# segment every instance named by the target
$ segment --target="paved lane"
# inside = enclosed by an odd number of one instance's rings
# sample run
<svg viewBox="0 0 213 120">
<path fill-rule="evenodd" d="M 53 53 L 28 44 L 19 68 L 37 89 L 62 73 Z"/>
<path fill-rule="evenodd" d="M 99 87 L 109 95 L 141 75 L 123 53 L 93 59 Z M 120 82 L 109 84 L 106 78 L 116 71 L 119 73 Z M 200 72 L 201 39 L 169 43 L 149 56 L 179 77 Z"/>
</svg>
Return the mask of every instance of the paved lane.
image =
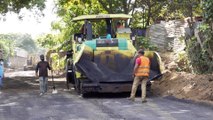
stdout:
<svg viewBox="0 0 213 120">
<path fill-rule="evenodd" d="M 65 91 L 61 91 L 57 94 L 51 94 L 51 91 L 45 95 L 41 97 L 36 93 L 39 91 L 29 92 L 24 93 L 2 93 L 0 96 L 0 120 L 186 120 L 212 120 L 213 116 L 213 108 L 204 106 L 198 104 L 194 104 L 186 102 L 182 102 L 165 98 L 156 98 L 158 97 L 149 98 L 147 103 L 142 104 L 138 97 L 135 102 L 129 101 L 125 98 L 120 97 L 116 98 L 109 98 L 105 97 L 101 98 L 83 98 L 79 96 L 72 92 Z"/>
<path fill-rule="evenodd" d="M 107 94 L 91 95 L 87 98 L 83 98 L 76 94 L 74 90 L 68 91 L 63 90 L 65 87 L 63 79 L 56 79 L 56 87 L 58 91 L 58 94 L 52 94 L 51 85 L 47 94 L 43 96 L 39 96 L 39 85 L 37 79 L 33 78 L 34 72 L 26 72 L 26 76 L 23 77 L 24 73 L 11 73 L 9 78 L 5 79 L 4 83 L 4 87 L 0 96 L 0 120 L 213 120 L 213 106 L 206 106 L 199 104 L 195 104 L 189 101 L 178 100 L 168 97 L 164 98 L 160 97 L 149 97 L 147 103 L 142 104 L 139 97 L 133 102 L 126 99 L 129 94 Z"/>
</svg>

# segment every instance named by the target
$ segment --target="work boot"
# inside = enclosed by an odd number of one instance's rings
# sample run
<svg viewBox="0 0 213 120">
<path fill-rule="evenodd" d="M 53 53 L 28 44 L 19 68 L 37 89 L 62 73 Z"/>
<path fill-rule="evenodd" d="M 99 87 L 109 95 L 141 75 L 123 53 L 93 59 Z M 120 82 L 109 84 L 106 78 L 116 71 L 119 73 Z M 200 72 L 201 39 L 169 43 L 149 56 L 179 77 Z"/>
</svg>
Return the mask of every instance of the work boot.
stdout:
<svg viewBox="0 0 213 120">
<path fill-rule="evenodd" d="M 126 99 L 133 101 L 135 101 L 135 98 L 129 97 Z"/>
<path fill-rule="evenodd" d="M 45 93 L 40 93 L 41 94 L 38 96 L 43 96 L 44 94 Z"/>
<path fill-rule="evenodd" d="M 142 100 L 142 103 L 146 103 L 148 101 L 146 100 Z"/>
</svg>

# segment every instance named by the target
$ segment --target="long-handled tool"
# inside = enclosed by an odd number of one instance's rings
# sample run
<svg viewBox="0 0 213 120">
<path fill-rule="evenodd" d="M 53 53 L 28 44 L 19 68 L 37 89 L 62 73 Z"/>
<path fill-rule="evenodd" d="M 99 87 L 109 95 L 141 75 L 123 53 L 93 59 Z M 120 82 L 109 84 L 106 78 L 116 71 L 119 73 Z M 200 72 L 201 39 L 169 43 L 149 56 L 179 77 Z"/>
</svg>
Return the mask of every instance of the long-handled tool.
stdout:
<svg viewBox="0 0 213 120">
<path fill-rule="evenodd" d="M 56 89 L 53 77 L 53 72 L 52 74 L 52 81 L 53 89 L 52 94 L 55 94 L 59 92 L 56 90 Z"/>
</svg>

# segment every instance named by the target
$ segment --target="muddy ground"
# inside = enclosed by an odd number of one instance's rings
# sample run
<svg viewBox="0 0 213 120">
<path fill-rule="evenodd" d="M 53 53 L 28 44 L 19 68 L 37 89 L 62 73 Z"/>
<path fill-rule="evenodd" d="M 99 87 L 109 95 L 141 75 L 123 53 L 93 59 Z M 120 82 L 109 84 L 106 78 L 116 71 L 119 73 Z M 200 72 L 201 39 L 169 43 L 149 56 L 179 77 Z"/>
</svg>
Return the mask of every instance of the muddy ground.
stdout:
<svg viewBox="0 0 213 120">
<path fill-rule="evenodd" d="M 213 74 L 198 75 L 190 73 L 182 72 L 177 72 L 174 70 L 175 66 L 174 62 L 173 55 L 172 53 L 168 53 L 164 54 L 161 54 L 162 60 L 165 67 L 163 76 L 160 80 L 154 82 L 152 88 L 153 88 L 153 92 L 155 95 L 162 96 L 173 96 L 181 99 L 185 99 L 190 100 L 202 102 L 213 104 Z"/>
<path fill-rule="evenodd" d="M 181 99 L 186 99 L 195 101 L 206 102 L 213 104 L 213 75 L 195 75 L 188 73 L 181 72 L 179 73 L 173 73 L 169 71 L 167 71 L 164 75 L 162 79 L 159 81 L 155 81 L 152 87 L 153 91 L 153 92 L 155 95 L 166 96 L 174 96 Z"/>
</svg>

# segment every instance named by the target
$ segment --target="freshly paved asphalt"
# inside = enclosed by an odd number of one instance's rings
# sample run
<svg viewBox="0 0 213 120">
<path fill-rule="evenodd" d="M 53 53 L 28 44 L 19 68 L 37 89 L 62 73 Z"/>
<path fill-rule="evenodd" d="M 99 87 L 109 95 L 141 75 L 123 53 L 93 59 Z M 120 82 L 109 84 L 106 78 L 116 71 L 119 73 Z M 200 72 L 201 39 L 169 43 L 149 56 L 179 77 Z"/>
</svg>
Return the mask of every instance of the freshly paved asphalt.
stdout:
<svg viewBox="0 0 213 120">
<path fill-rule="evenodd" d="M 23 83 L 18 82 L 24 86 L 22 87 L 16 87 L 15 83 L 11 84 L 14 87 L 10 86 L 12 90 L 9 90 L 8 86 L 2 90 L 2 94 L 0 94 L 0 120 L 213 120 L 213 107 L 211 106 L 194 103 L 190 101 L 186 101 L 175 99 L 168 97 L 159 97 L 149 96 L 146 103 L 142 104 L 138 96 L 134 102 L 125 99 L 130 94 L 96 94 L 88 95 L 85 99 L 76 94 L 74 90 L 68 91 L 64 90 L 63 86 L 57 86 L 58 94 L 52 94 L 52 89 L 49 89 L 48 93 L 43 96 L 39 96 L 39 91 L 33 87 L 31 88 L 29 85 L 37 85 L 38 84 L 29 84 L 29 82 L 26 82 L 24 77 L 19 79 L 23 79 Z M 15 81 L 15 78 L 8 80 Z M 28 85 L 27 87 L 23 87 Z"/>
</svg>

